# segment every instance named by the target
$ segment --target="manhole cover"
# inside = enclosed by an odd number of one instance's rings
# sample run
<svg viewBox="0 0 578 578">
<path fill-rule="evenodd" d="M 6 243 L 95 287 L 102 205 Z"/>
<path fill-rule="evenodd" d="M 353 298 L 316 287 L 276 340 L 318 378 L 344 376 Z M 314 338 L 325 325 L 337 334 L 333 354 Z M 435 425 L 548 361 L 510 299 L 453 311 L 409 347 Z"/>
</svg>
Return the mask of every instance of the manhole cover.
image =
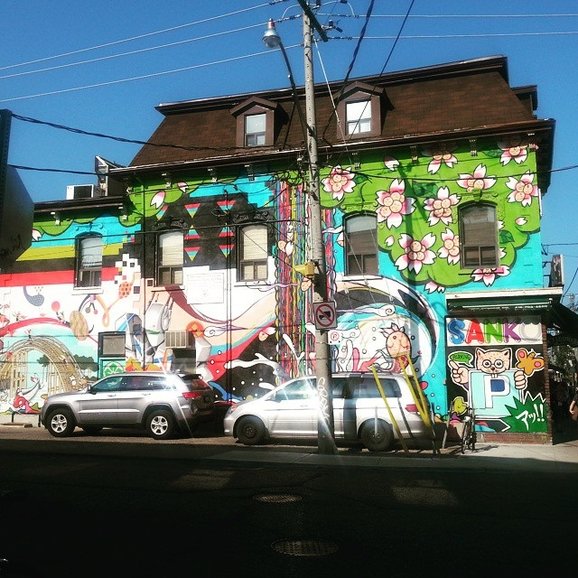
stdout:
<svg viewBox="0 0 578 578">
<path fill-rule="evenodd" d="M 335 553 L 338 549 L 338 546 L 332 542 L 316 540 L 280 540 L 272 543 L 272 548 L 279 553 L 292 556 L 311 557 L 319 557 Z"/>
<path fill-rule="evenodd" d="M 255 500 L 266 503 L 287 503 L 296 502 L 302 500 L 302 497 L 298 495 L 286 494 L 262 494 L 254 497 Z"/>
</svg>

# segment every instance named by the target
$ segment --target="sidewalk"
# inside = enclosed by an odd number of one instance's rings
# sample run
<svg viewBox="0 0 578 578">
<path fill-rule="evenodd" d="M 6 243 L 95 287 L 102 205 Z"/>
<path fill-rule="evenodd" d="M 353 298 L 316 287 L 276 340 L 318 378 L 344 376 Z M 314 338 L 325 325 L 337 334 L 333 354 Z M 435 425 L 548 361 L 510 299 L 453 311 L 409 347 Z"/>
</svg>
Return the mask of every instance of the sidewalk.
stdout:
<svg viewBox="0 0 578 578">
<path fill-rule="evenodd" d="M 339 447 L 336 455 L 319 454 L 317 446 L 309 444 L 281 444 L 275 443 L 254 447 L 237 444 L 231 438 L 203 436 L 159 442 L 138 434 L 123 432 L 121 441 L 115 435 L 83 436 L 55 440 L 43 428 L 39 428 L 37 416 L 19 416 L 12 422 L 8 416 L 0 420 L 0 450 L 28 452 L 52 452 L 110 455 L 146 455 L 159 459 L 201 459 L 237 462 L 274 463 L 289 463 L 305 465 L 341 465 L 351 467 L 389 467 L 428 468 L 451 467 L 474 469 L 495 469 L 578 472 L 578 429 L 560 437 L 566 441 L 552 445 L 536 444 L 503 444 L 479 442 L 474 452 L 467 450 L 462 454 L 460 447 L 454 444 L 434 452 L 432 444 L 406 450 L 400 448 L 389 452 L 373 453 L 358 447 Z"/>
</svg>

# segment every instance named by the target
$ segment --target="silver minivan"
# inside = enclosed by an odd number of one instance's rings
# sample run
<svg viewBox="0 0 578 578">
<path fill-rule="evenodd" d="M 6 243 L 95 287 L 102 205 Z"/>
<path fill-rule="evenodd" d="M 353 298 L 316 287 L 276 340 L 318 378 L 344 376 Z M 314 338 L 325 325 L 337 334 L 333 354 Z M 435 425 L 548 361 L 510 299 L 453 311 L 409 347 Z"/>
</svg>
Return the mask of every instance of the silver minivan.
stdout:
<svg viewBox="0 0 578 578">
<path fill-rule="evenodd" d="M 360 442 L 371 451 L 382 451 L 390 449 L 400 433 L 404 439 L 422 438 L 433 435 L 429 419 L 429 409 L 421 392 L 412 392 L 412 385 L 405 380 L 404 376 L 397 374 L 381 373 L 377 376 L 384 395 L 380 392 L 374 373 L 336 373 L 331 376 L 334 417 L 335 441 Z M 293 378 L 271 390 L 259 398 L 240 402 L 229 409 L 224 418 L 224 432 L 246 445 L 256 445 L 275 439 L 312 439 L 318 436 L 318 401 L 315 376 Z M 421 406 L 428 415 L 423 417 L 419 410 Z"/>
</svg>

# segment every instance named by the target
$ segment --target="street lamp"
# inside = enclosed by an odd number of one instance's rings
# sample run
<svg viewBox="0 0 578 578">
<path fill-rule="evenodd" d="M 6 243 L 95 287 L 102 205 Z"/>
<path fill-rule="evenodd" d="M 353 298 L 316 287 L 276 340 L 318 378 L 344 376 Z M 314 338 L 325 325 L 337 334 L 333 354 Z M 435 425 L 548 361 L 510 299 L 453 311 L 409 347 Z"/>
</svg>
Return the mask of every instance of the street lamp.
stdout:
<svg viewBox="0 0 578 578">
<path fill-rule="evenodd" d="M 315 265 L 313 304 L 327 302 L 327 276 L 322 227 L 316 124 L 312 44 L 312 28 L 315 27 L 323 40 L 327 41 L 327 36 L 307 4 L 306 0 L 298 0 L 303 9 L 303 33 L 306 113 L 305 119 L 297 98 L 295 83 L 290 64 L 284 47 L 273 20 L 269 20 L 263 40 L 268 48 L 280 48 L 288 69 L 290 80 L 300 119 L 306 133 L 307 154 L 309 163 L 308 185 L 310 216 L 310 229 L 311 259 Z M 331 386 L 331 363 L 330 352 L 326 330 L 320 329 L 316 326 L 315 337 L 315 364 L 316 384 L 319 402 L 318 425 L 318 451 L 322 454 L 337 454 L 334 438 L 334 427 L 333 404 Z"/>
</svg>

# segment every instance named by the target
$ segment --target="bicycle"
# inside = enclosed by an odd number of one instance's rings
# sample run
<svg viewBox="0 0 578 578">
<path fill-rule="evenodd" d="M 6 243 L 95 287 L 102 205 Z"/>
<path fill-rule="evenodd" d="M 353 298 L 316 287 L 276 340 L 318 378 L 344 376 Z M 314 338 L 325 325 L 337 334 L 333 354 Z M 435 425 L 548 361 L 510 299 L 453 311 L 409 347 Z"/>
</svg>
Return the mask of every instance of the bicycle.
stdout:
<svg viewBox="0 0 578 578">
<path fill-rule="evenodd" d="M 463 417 L 463 424 L 464 426 L 461 438 L 461 452 L 464 453 L 466 448 L 472 451 L 475 451 L 475 447 L 477 440 L 477 435 L 475 425 L 475 411 L 473 407 L 469 407 Z"/>
</svg>

